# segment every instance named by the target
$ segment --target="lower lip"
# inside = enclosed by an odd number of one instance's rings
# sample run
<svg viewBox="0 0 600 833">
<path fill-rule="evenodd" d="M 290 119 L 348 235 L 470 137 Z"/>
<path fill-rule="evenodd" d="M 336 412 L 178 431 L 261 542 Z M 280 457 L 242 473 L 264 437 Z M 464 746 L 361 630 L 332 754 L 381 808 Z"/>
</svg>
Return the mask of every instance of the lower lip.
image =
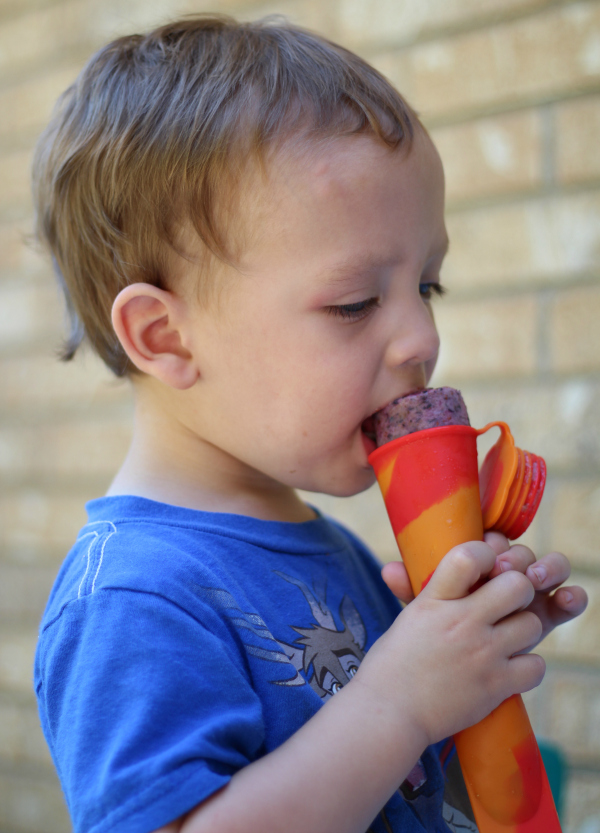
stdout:
<svg viewBox="0 0 600 833">
<path fill-rule="evenodd" d="M 377 447 L 376 442 L 362 432 L 361 435 L 364 449 L 368 457 Z"/>
</svg>

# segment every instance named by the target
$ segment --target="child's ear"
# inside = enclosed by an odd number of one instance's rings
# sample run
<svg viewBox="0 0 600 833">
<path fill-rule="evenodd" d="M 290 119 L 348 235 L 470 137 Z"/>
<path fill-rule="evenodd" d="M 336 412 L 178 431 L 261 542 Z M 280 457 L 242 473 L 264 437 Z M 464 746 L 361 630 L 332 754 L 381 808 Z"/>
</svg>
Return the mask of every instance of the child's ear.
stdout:
<svg viewBox="0 0 600 833">
<path fill-rule="evenodd" d="M 183 344 L 181 333 L 185 315 L 185 303 L 173 293 L 145 283 L 136 283 L 128 286 L 119 293 L 112 307 L 112 321 L 115 332 L 129 359 L 142 372 L 153 377 L 174 388 L 183 390 L 192 386 L 200 375 L 193 355 Z"/>
</svg>

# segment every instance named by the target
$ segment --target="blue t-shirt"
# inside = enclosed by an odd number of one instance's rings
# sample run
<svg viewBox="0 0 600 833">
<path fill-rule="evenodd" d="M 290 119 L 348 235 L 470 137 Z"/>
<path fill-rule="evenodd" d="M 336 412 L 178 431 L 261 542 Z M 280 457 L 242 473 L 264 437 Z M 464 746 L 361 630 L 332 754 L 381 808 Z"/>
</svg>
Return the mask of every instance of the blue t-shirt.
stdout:
<svg viewBox="0 0 600 833">
<path fill-rule="evenodd" d="M 42 620 L 35 667 L 35 682 L 42 724 L 64 791 L 76 833 L 148 833 L 184 814 L 226 784 L 235 772 L 281 745 L 354 675 L 366 651 L 399 614 L 399 605 L 381 579 L 379 566 L 363 545 L 345 529 L 323 517 L 300 524 L 265 521 L 243 516 L 201 512 L 134 497 L 109 497 L 88 503 L 89 519 L 60 570 Z M 437 748 L 430 748 L 370 828 L 375 833 L 445 833 L 460 828 L 452 823 L 465 817 L 444 803 L 444 780 Z"/>
</svg>

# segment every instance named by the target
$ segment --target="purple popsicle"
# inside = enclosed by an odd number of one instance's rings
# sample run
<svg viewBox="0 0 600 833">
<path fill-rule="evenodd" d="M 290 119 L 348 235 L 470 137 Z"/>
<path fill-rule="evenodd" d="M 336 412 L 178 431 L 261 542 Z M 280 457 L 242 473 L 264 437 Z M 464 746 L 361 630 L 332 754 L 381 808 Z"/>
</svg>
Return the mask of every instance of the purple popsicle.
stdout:
<svg viewBox="0 0 600 833">
<path fill-rule="evenodd" d="M 459 390 L 448 387 L 440 387 L 412 392 L 393 401 L 380 411 L 374 414 L 372 418 L 376 442 L 378 447 L 394 439 L 422 430 L 449 425 L 470 425 L 467 410 Z"/>
</svg>

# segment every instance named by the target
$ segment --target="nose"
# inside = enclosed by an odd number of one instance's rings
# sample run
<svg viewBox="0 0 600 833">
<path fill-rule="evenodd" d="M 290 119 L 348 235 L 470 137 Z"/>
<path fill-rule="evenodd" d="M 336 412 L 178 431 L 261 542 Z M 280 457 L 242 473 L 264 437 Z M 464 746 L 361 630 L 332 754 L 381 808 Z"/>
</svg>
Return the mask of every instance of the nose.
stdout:
<svg viewBox="0 0 600 833">
<path fill-rule="evenodd" d="M 403 314 L 397 320 L 386 350 L 386 365 L 393 370 L 402 367 L 414 369 L 424 367 L 428 381 L 436 362 L 440 346 L 440 341 L 431 308 L 419 297 L 416 303 L 411 304 L 403 310 Z"/>
</svg>

